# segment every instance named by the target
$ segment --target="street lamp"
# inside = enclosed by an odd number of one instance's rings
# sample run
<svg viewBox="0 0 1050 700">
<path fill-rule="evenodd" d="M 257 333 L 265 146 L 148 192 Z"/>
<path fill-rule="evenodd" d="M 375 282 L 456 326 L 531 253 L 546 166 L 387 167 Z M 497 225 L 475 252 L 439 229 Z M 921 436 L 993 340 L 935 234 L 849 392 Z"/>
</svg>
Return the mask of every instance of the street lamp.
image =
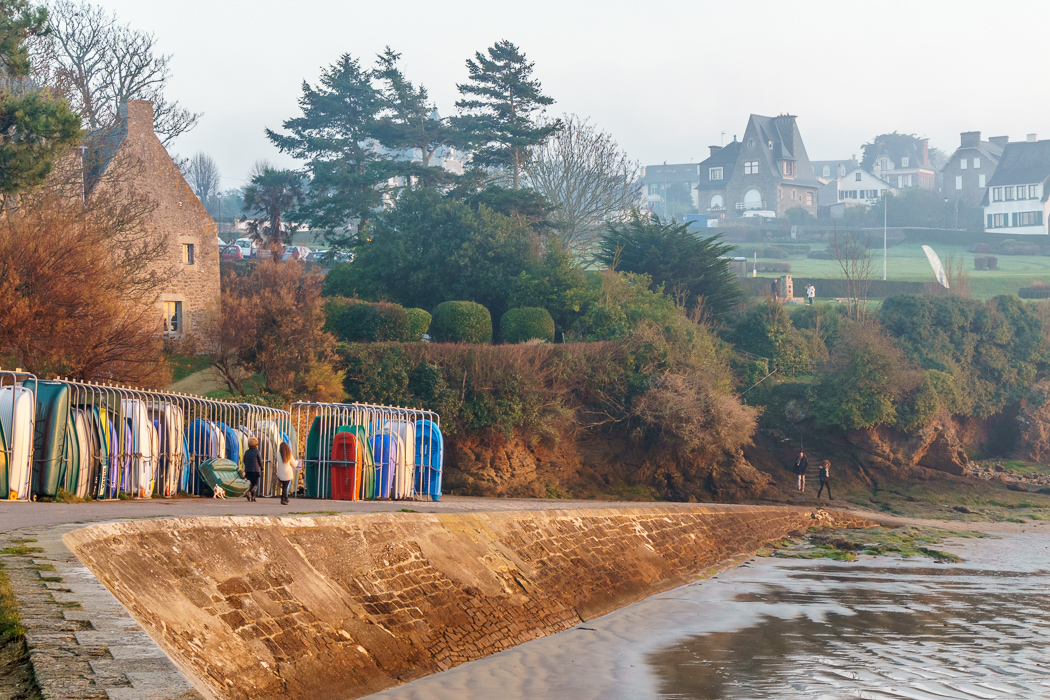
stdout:
<svg viewBox="0 0 1050 700">
<path fill-rule="evenodd" d="M 887 223 L 888 201 L 888 189 L 883 189 L 881 190 L 884 203 L 884 273 L 883 280 L 887 282 Z"/>
</svg>

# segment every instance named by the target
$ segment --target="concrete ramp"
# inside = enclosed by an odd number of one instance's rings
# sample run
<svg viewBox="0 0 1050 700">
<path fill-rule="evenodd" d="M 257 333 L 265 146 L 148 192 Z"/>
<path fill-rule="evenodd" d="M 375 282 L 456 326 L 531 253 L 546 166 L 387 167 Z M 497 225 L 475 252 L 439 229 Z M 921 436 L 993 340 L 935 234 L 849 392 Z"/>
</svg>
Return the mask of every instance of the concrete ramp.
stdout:
<svg viewBox="0 0 1050 700">
<path fill-rule="evenodd" d="M 262 700 L 272 698 L 356 698 L 553 633 L 720 570 L 770 540 L 813 526 L 870 526 L 876 523 L 849 514 L 805 508 L 742 506 L 655 506 L 627 509 L 440 514 L 388 513 L 319 517 L 235 517 L 145 521 L 96 525 L 65 534 L 64 542 L 130 612 L 205 697 Z"/>
</svg>

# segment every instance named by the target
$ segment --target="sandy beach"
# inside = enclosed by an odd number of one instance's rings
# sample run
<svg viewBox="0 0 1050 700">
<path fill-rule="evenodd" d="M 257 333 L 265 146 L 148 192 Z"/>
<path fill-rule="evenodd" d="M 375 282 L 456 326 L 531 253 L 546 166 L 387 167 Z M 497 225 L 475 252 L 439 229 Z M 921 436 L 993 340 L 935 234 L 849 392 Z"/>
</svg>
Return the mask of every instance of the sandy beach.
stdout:
<svg viewBox="0 0 1050 700">
<path fill-rule="evenodd" d="M 937 547 L 964 557 L 962 564 L 934 564 L 930 559 L 861 556 L 855 563 L 758 557 L 709 579 L 652 598 L 558 634 L 371 696 L 391 700 L 533 699 L 740 698 L 1044 698 L 1050 695 L 1050 654 L 1045 648 L 1050 622 L 1044 595 L 1050 587 L 1050 523 L 967 524 L 994 537 L 949 540 Z"/>
</svg>

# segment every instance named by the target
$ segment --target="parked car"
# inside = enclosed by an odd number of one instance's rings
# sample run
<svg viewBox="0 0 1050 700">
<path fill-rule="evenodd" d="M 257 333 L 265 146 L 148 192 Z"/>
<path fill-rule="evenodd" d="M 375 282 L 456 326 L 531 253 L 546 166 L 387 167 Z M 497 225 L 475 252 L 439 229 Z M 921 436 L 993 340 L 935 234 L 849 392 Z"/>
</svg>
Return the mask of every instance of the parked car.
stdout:
<svg viewBox="0 0 1050 700">
<path fill-rule="evenodd" d="M 244 258 L 241 248 L 234 244 L 230 244 L 228 245 L 224 245 L 219 247 L 220 256 L 220 260 L 240 260 Z"/>
<path fill-rule="evenodd" d="M 327 249 L 315 249 L 307 256 L 306 260 L 313 262 L 326 262 L 326 257 L 329 252 Z"/>
<path fill-rule="evenodd" d="M 249 238 L 239 238 L 232 244 L 240 249 L 242 258 L 248 258 L 252 256 L 253 241 Z"/>
</svg>

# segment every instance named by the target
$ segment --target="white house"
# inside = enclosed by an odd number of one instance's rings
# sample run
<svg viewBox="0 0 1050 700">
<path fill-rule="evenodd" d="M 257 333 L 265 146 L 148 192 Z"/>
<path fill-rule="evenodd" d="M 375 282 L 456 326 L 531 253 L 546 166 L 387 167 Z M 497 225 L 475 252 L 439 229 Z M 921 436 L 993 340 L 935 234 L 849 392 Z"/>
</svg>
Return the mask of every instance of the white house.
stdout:
<svg viewBox="0 0 1050 700">
<path fill-rule="evenodd" d="M 852 171 L 836 179 L 837 201 L 848 206 L 870 206 L 876 203 L 882 195 L 883 191 L 893 190 L 889 183 L 858 167 Z"/>
<path fill-rule="evenodd" d="M 1050 140 L 1038 140 L 1035 134 L 1030 134 L 1026 142 L 1009 143 L 1005 147 L 997 169 L 988 184 L 984 200 L 985 230 L 989 232 L 1025 235 L 1047 235 L 1050 231 L 1047 226 L 1050 205 L 1047 200 L 1050 193 Z"/>
</svg>

